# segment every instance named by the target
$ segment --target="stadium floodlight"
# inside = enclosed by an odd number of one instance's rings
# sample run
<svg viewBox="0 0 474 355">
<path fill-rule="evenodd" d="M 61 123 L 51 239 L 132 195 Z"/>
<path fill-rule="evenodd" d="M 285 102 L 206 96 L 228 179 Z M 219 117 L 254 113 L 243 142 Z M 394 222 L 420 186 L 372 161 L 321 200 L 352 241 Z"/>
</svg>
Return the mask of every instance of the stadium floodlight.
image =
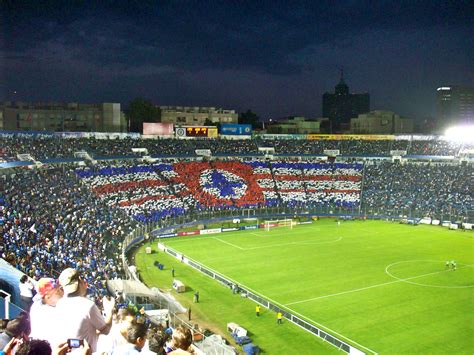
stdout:
<svg viewBox="0 0 474 355">
<path fill-rule="evenodd" d="M 448 140 L 456 142 L 474 142 L 474 125 L 469 125 L 467 126 L 459 126 L 448 128 L 445 133 L 444 137 Z"/>
</svg>

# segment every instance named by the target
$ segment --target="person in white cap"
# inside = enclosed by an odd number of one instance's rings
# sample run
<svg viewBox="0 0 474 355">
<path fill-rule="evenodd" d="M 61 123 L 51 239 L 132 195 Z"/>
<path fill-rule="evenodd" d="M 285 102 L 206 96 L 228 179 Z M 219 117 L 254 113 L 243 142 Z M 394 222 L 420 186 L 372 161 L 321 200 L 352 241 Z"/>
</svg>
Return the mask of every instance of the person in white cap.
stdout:
<svg viewBox="0 0 474 355">
<path fill-rule="evenodd" d="M 87 282 L 83 279 L 78 271 L 69 267 L 63 271 L 59 277 L 59 281 L 64 291 L 65 296 L 57 303 L 57 311 L 62 315 L 59 321 L 60 325 L 59 329 L 60 339 L 86 339 L 92 351 L 96 352 L 97 342 L 99 334 L 108 334 L 112 324 L 112 315 L 115 304 L 114 298 L 103 297 L 102 303 L 104 308 L 105 318 L 102 314 L 94 302 L 86 297 L 87 291 Z"/>
</svg>

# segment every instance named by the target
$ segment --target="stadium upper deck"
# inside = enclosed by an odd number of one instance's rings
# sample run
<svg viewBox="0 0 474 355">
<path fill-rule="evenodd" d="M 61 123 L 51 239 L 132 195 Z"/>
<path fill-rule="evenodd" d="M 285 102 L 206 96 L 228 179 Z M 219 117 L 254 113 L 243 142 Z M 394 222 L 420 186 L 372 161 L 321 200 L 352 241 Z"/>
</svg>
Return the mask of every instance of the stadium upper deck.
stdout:
<svg viewBox="0 0 474 355">
<path fill-rule="evenodd" d="M 265 150 L 278 157 L 293 156 L 323 156 L 327 150 L 337 150 L 340 156 L 353 157 L 389 157 L 398 151 L 409 157 L 424 156 L 454 157 L 467 150 L 472 152 L 474 144 L 450 142 L 434 136 L 402 136 L 395 139 L 323 139 L 266 139 L 265 136 L 248 139 L 231 140 L 227 139 L 147 139 L 125 138 L 120 139 L 72 138 L 66 139 L 60 136 L 48 135 L 0 134 L 0 161 L 6 162 L 19 161 L 18 154 L 29 154 L 34 161 L 49 162 L 71 161 L 75 153 L 83 150 L 96 160 L 115 158 L 132 158 L 144 155 L 139 152 L 133 152 L 132 149 L 146 149 L 147 155 L 153 157 L 174 157 L 189 158 L 198 156 L 196 151 L 208 151 L 210 155 L 218 157 L 239 156 L 263 156 Z"/>
</svg>

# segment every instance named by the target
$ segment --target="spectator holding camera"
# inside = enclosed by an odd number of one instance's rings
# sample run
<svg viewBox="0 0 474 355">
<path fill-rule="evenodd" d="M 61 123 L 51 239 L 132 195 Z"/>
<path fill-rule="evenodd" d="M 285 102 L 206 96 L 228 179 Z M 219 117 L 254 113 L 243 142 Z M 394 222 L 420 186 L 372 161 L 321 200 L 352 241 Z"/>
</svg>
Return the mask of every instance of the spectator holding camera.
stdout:
<svg viewBox="0 0 474 355">
<path fill-rule="evenodd" d="M 104 308 L 105 318 L 101 313 L 95 303 L 86 297 L 88 287 L 87 283 L 76 269 L 68 268 L 60 274 L 59 281 L 64 291 L 65 296 L 58 301 L 57 306 L 57 314 L 63 316 L 57 317 L 58 327 L 58 337 L 62 339 L 86 339 L 93 353 L 96 351 L 97 343 L 99 334 L 108 334 L 111 328 L 113 311 L 115 304 L 115 299 L 104 297 L 102 303 Z"/>
</svg>

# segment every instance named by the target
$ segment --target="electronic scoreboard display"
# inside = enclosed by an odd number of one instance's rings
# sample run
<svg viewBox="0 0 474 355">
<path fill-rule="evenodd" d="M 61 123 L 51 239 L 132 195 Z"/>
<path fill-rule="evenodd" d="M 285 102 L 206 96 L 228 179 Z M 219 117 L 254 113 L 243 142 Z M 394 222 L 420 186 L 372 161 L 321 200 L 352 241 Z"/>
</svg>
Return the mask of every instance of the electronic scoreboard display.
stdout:
<svg viewBox="0 0 474 355">
<path fill-rule="evenodd" d="M 208 137 L 208 128 L 206 127 L 199 127 L 195 126 L 197 127 L 186 127 L 186 136 L 189 137 Z"/>
</svg>

